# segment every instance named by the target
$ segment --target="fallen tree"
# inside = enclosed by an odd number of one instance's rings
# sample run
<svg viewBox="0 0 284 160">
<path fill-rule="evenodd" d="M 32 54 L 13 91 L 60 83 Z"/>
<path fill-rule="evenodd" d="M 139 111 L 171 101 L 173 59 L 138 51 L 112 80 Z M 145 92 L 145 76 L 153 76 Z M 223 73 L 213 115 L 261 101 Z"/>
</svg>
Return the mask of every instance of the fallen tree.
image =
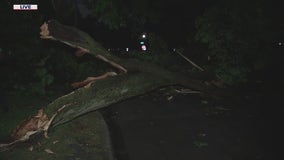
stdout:
<svg viewBox="0 0 284 160">
<path fill-rule="evenodd" d="M 54 120 L 53 125 L 57 125 L 73 119 L 88 112 L 93 111 L 132 97 L 144 94 L 157 88 L 172 85 L 181 85 L 185 87 L 205 93 L 209 93 L 211 88 L 210 86 L 206 85 L 199 80 L 193 79 L 188 75 L 183 75 L 169 71 L 155 64 L 135 59 L 124 59 L 116 56 L 107 51 L 98 43 L 87 34 L 75 28 L 61 24 L 54 20 L 50 20 L 41 27 L 42 29 L 41 34 L 43 39 L 49 39 L 59 41 L 70 46 L 78 49 L 77 53 L 90 54 L 109 63 L 120 71 L 122 71 L 118 75 L 109 77 L 105 79 L 97 81 L 88 88 L 80 88 L 67 95 L 59 98 L 47 106 L 46 113 L 50 116 L 63 105 L 70 104 L 70 106 Z"/>
<path fill-rule="evenodd" d="M 55 40 L 63 43 L 78 49 L 76 53 L 77 55 L 90 54 L 108 63 L 112 66 L 114 71 L 98 77 L 90 77 L 83 81 L 74 83 L 74 87 L 88 86 L 86 87 L 79 88 L 68 94 L 58 98 L 44 108 L 44 113 L 49 117 L 53 117 L 47 121 L 42 122 L 40 127 L 36 121 L 38 129 L 32 129 L 38 131 L 33 133 L 37 133 L 43 131 L 47 131 L 50 126 L 53 127 L 69 121 L 87 113 L 110 105 L 129 98 L 141 95 L 159 88 L 171 85 L 180 85 L 198 92 L 198 93 L 209 94 L 214 90 L 212 86 L 204 84 L 201 80 L 194 79 L 190 76 L 169 71 L 155 64 L 135 59 L 124 59 L 116 56 L 107 51 L 98 43 L 87 34 L 75 28 L 61 24 L 53 19 L 44 23 L 41 27 L 41 38 Z M 22 141 L 27 140 L 31 133 L 29 133 Z M 17 130 L 21 130 L 19 126 Z M 63 105 L 65 108 L 62 110 Z"/>
</svg>

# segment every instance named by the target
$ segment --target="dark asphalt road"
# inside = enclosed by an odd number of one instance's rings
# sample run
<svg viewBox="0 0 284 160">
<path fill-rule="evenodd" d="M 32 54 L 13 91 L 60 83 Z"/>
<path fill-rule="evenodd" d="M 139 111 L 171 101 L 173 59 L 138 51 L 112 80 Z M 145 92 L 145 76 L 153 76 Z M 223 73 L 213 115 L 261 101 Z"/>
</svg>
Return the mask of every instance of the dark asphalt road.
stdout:
<svg viewBox="0 0 284 160">
<path fill-rule="evenodd" d="M 158 93 L 153 93 L 143 97 L 134 98 L 117 104 L 103 111 L 111 132 L 117 159 L 120 160 L 171 160 L 175 159 L 180 160 L 254 160 L 273 159 L 277 157 L 274 153 L 271 136 L 267 131 L 269 124 L 265 119 L 262 106 L 263 104 L 261 94 L 253 93 L 242 94 L 231 99 L 223 100 L 215 100 L 203 98 L 195 94 L 181 95 L 176 95 L 170 100 L 166 99 L 169 97 Z"/>
</svg>

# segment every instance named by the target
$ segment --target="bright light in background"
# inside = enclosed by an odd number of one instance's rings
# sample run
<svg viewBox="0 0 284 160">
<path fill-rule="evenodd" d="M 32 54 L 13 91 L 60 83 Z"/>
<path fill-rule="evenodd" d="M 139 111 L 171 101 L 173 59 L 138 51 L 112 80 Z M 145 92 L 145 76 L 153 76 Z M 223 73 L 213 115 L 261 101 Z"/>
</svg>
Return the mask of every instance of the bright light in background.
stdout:
<svg viewBox="0 0 284 160">
<path fill-rule="evenodd" d="M 140 47 L 142 51 L 146 51 L 148 48 L 147 47 L 149 46 L 145 45 L 148 43 L 147 36 L 146 32 L 142 32 L 139 37 L 139 39 L 138 37 L 139 41 Z"/>
<path fill-rule="evenodd" d="M 127 53 L 129 50 L 129 48 L 124 49 L 126 50 Z"/>
<path fill-rule="evenodd" d="M 146 51 L 147 49 L 146 45 L 142 45 L 141 48 L 143 51 Z"/>
</svg>

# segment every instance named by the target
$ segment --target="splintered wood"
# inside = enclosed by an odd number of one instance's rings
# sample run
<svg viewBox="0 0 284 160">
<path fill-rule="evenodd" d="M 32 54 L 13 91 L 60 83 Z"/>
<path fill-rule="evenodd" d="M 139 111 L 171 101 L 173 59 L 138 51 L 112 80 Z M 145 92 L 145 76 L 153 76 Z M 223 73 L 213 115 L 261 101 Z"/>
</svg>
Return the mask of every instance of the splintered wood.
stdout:
<svg viewBox="0 0 284 160">
<path fill-rule="evenodd" d="M 47 134 L 51 124 L 54 119 L 58 114 L 61 111 L 66 107 L 70 105 L 71 104 L 67 104 L 65 105 L 64 105 L 60 108 L 52 115 L 50 119 L 48 118 L 43 109 L 38 110 L 38 111 L 37 115 L 30 117 L 24 121 L 14 129 L 12 135 L 11 135 L 14 140 L 13 142 L 5 144 L 0 144 L 0 147 L 1 151 L 4 150 L 8 149 L 11 146 L 17 143 L 27 141 L 30 137 L 31 136 L 37 133 L 44 131 L 44 134 L 45 138 L 49 138 Z"/>
</svg>

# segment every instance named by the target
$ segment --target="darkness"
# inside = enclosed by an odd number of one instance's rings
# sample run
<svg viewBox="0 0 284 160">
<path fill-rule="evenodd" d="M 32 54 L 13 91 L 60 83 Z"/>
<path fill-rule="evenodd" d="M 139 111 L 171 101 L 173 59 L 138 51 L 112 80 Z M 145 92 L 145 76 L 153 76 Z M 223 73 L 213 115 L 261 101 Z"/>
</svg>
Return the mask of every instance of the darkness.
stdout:
<svg viewBox="0 0 284 160">
<path fill-rule="evenodd" d="M 201 1 L 198 1 L 195 0 L 191 1 L 176 1 L 168 2 L 166 5 L 165 10 L 167 11 L 164 16 L 162 21 L 156 30 L 167 40 L 169 44 L 176 47 L 180 45 L 185 45 L 186 43 L 186 37 L 185 36 L 192 34 L 195 30 L 195 19 L 204 12 L 205 9 L 211 5 L 212 5 L 212 1 L 205 0 Z"/>
<path fill-rule="evenodd" d="M 188 1 L 182 0 L 178 0 L 176 1 L 161 1 L 159 4 L 160 19 L 156 22 L 146 22 L 143 26 L 139 26 L 136 28 L 128 28 L 132 26 L 131 25 L 123 27 L 118 30 L 110 30 L 106 25 L 98 23 L 95 18 L 89 16 L 85 18 L 77 18 L 79 19 L 77 23 L 78 27 L 95 36 L 97 40 L 108 45 L 117 47 L 122 45 L 124 46 L 128 44 L 133 45 L 133 43 L 139 34 L 143 32 L 154 32 L 158 34 L 164 38 L 170 46 L 182 46 L 186 44 L 186 39 L 188 35 L 192 34 L 195 30 L 195 20 L 197 16 L 201 15 L 208 6 L 212 5 L 214 1 L 206 0 L 199 1 L 197 0 Z M 143 15 L 143 12 L 147 13 L 147 6 L 146 4 L 144 9 L 141 9 Z M 72 24 L 71 20 L 67 18 L 65 21 L 70 24 Z M 145 3 L 150 3 L 152 2 L 145 1 Z M 45 6 L 49 6 L 46 3 Z"/>
<path fill-rule="evenodd" d="M 284 86 L 283 82 L 284 34 L 284 11 L 280 3 L 257 0 L 248 1 L 244 0 L 167 0 L 54 0 L 32 1 L 1 0 L 0 7 L 0 123 L 5 122 L 12 112 L 16 114 L 15 120 L 21 119 L 33 110 L 37 109 L 33 103 L 45 104 L 57 97 L 73 90 L 70 86 L 72 82 L 84 79 L 92 74 L 100 74 L 110 70 L 108 65 L 95 59 L 90 56 L 76 57 L 72 54 L 75 50 L 59 43 L 46 41 L 39 38 L 40 26 L 49 19 L 57 19 L 60 23 L 78 28 L 90 35 L 107 49 L 121 49 L 111 53 L 126 58 L 136 58 L 140 60 L 155 63 L 169 70 L 191 76 L 202 82 L 210 82 L 220 88 L 228 98 L 220 100 L 206 97 L 186 95 L 174 97 L 173 101 L 165 100 L 169 97 L 156 92 L 143 97 L 119 103 L 114 107 L 110 107 L 101 111 L 110 128 L 115 154 L 119 159 L 165 159 L 174 159 L 177 152 L 182 154 L 179 159 L 211 159 L 219 159 L 230 160 L 253 159 L 266 159 L 270 156 L 276 158 L 279 149 L 274 142 L 278 142 L 281 136 L 278 131 L 282 121 L 281 103 Z M 210 146 L 201 149 L 189 144 L 197 137 L 192 133 L 199 132 L 201 128 L 213 136 L 206 139 Z M 201 73 L 195 68 L 172 52 L 173 47 L 207 70 Z M 13 4 L 28 3 L 38 4 L 38 11 L 13 11 Z M 147 33 L 147 44 L 149 51 L 141 53 L 139 44 L 141 33 Z M 0 129 L 0 140 L 4 139 L 14 122 L 3 124 Z M 157 153 L 145 150 L 142 146 L 153 148 Z M 215 109 L 229 106 L 230 110 L 222 111 Z M 132 51 L 127 53 L 123 51 L 126 47 L 130 47 Z M 168 144 L 159 137 L 170 139 Z M 180 137 L 173 129 L 182 132 Z M 28 107 L 18 107 L 21 102 Z M 146 136 L 140 136 L 138 132 L 142 132 Z M 172 143 L 179 147 L 172 147 Z M 154 155 L 146 157 L 148 153 Z"/>
</svg>

